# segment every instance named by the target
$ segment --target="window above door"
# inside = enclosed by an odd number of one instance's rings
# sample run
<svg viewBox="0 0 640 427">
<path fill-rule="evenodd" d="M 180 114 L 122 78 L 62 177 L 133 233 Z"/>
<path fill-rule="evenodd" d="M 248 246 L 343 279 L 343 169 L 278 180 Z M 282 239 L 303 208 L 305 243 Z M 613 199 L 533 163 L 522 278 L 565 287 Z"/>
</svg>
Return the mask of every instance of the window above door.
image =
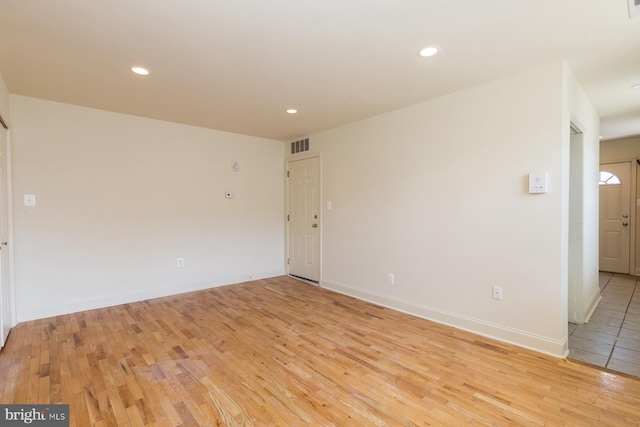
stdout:
<svg viewBox="0 0 640 427">
<path fill-rule="evenodd" d="M 599 181 L 599 185 L 618 185 L 622 184 L 621 180 L 620 179 L 616 174 L 606 171 L 601 170 L 600 173 Z"/>
</svg>

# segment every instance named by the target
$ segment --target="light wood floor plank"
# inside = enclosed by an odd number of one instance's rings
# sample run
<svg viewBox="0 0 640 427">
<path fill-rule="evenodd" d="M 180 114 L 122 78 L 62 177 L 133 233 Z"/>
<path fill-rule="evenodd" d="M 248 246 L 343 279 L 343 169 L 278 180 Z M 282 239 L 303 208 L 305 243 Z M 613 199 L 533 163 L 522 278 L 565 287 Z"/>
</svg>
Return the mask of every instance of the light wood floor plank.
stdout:
<svg viewBox="0 0 640 427">
<path fill-rule="evenodd" d="M 182 426 L 215 425 L 258 427 L 267 426 L 399 426 L 422 425 L 455 426 L 470 424 L 487 426 L 536 425 L 640 425 L 640 383 L 638 379 L 555 358 L 434 323 L 315 287 L 286 277 L 280 277 L 23 323 L 14 328 L 0 356 L 0 403 L 69 403 L 72 426 Z"/>
</svg>

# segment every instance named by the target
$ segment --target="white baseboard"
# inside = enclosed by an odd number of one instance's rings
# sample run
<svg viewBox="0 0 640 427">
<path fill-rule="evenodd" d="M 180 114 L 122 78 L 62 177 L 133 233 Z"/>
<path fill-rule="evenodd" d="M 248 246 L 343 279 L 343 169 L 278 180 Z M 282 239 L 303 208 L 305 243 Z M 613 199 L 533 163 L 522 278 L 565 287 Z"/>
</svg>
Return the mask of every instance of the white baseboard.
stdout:
<svg viewBox="0 0 640 427">
<path fill-rule="evenodd" d="M 597 287 L 587 303 L 585 307 L 585 323 L 589 322 L 591 317 L 595 311 L 602 298 L 599 287 Z"/>
<path fill-rule="evenodd" d="M 568 338 L 562 341 L 553 340 L 546 337 L 540 336 L 501 325 L 427 306 L 349 286 L 322 280 L 321 287 L 402 312 L 442 324 L 515 345 L 559 358 L 565 358 L 568 354 Z"/>
<path fill-rule="evenodd" d="M 250 278 L 246 275 L 216 279 L 206 282 L 186 284 L 162 288 L 158 288 L 135 290 L 131 292 L 108 295 L 102 295 L 94 298 L 72 301 L 58 305 L 34 308 L 17 313 L 18 323 L 88 310 L 108 307 L 118 305 L 174 295 L 217 287 L 235 284 L 250 281 L 280 276 L 284 275 L 284 271 L 279 270 L 260 274 L 253 274 Z"/>
</svg>

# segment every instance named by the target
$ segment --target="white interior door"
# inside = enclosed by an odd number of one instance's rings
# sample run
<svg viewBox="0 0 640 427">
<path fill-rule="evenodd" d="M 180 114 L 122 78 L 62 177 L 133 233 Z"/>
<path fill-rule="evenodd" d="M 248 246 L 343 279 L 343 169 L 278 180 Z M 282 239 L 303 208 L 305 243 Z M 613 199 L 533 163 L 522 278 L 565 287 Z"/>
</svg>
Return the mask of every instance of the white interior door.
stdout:
<svg viewBox="0 0 640 427">
<path fill-rule="evenodd" d="M 631 162 L 600 164 L 601 177 L 600 182 L 600 228 L 599 232 L 600 270 L 610 272 L 629 274 L 631 208 L 630 204 L 631 188 L 630 182 L 631 166 Z"/>
<path fill-rule="evenodd" d="M 318 283 L 320 279 L 320 237 L 321 233 L 320 208 L 320 164 L 319 157 L 310 157 L 305 159 L 290 161 L 288 171 L 288 261 L 289 275 L 301 278 Z"/>
<path fill-rule="evenodd" d="M 4 347 L 11 325 L 11 308 L 9 270 L 9 256 L 7 244 L 8 240 L 8 213 L 7 180 L 7 171 L 8 163 L 7 159 L 6 130 L 0 125 L 0 289 L 0 348 Z"/>
</svg>

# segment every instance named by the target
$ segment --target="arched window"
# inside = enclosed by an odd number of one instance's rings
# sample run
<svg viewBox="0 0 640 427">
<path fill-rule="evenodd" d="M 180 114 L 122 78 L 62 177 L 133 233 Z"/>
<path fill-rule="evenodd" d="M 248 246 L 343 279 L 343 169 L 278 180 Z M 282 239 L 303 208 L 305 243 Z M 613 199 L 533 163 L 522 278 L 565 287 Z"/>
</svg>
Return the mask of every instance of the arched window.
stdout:
<svg viewBox="0 0 640 427">
<path fill-rule="evenodd" d="M 620 178 L 616 175 L 610 172 L 606 171 L 600 171 L 599 185 L 618 185 L 622 184 Z"/>
</svg>

